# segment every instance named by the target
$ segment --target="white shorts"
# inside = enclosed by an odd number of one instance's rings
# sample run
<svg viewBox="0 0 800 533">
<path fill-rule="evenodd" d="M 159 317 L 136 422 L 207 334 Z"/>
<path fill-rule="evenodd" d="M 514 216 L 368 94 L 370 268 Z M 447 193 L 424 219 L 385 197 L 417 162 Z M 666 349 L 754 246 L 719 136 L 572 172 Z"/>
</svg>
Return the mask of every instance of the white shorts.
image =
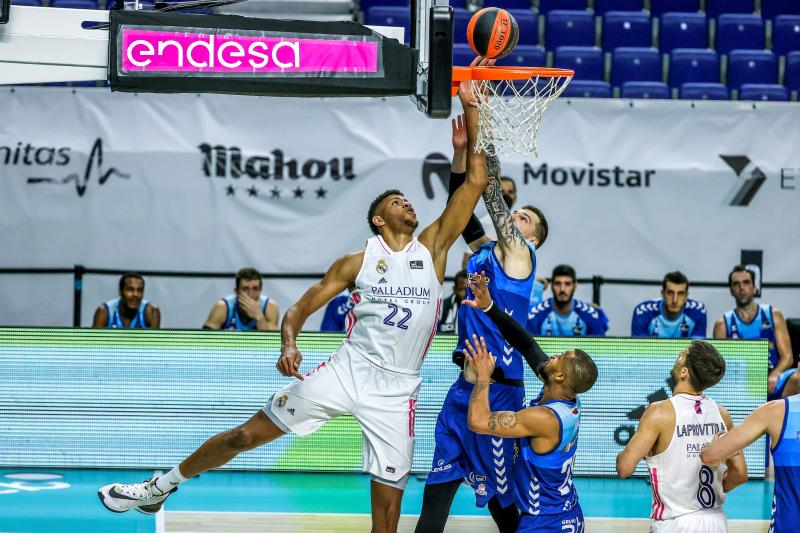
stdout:
<svg viewBox="0 0 800 533">
<path fill-rule="evenodd" d="M 297 380 L 277 392 L 263 409 L 266 415 L 282 429 L 302 437 L 311 434 L 329 420 L 350 412 L 360 424 L 363 432 L 363 457 L 364 471 L 387 482 L 397 482 L 410 472 L 414 445 L 414 411 L 421 378 L 417 375 L 402 374 L 384 369 L 370 362 L 347 344 L 343 344 L 329 359 L 307 374 L 303 381 Z"/>
<path fill-rule="evenodd" d="M 724 511 L 720 508 L 701 510 L 686 514 L 670 520 L 658 520 L 651 523 L 651 533 L 728 533 L 727 519 Z"/>
</svg>

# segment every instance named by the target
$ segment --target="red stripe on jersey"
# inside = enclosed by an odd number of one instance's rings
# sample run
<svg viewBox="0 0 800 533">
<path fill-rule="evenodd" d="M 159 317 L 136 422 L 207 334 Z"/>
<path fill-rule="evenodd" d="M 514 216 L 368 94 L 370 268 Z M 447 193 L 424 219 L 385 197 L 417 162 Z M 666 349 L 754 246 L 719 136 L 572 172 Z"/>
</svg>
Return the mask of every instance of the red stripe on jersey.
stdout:
<svg viewBox="0 0 800 533">
<path fill-rule="evenodd" d="M 663 516 L 664 509 L 664 505 L 658 493 L 658 482 L 657 469 L 653 468 L 651 471 L 651 477 L 653 489 L 653 498 L 652 511 L 651 518 L 655 520 L 661 520 Z"/>
<path fill-rule="evenodd" d="M 388 249 L 388 248 L 385 244 L 383 239 L 381 236 L 377 236 L 377 240 L 386 253 L 392 254 L 392 251 Z"/>
<path fill-rule="evenodd" d="M 411 398 L 409 401 L 409 436 L 413 438 L 415 435 L 414 429 L 415 423 L 415 412 L 417 399 Z"/>
<path fill-rule="evenodd" d="M 357 317 L 354 312 L 354 308 L 347 313 L 346 319 L 346 337 L 349 338 L 355 325 L 357 321 Z M 358 294 L 354 293 L 350 296 L 356 306 L 360 301 Z"/>
</svg>

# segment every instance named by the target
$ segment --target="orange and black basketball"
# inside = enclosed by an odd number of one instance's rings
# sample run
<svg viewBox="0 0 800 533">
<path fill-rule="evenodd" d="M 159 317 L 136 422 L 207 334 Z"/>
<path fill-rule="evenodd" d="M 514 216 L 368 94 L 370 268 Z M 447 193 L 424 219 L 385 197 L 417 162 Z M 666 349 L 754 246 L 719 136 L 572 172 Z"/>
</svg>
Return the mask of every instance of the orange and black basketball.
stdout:
<svg viewBox="0 0 800 533">
<path fill-rule="evenodd" d="M 467 37 L 469 45 L 477 55 L 489 59 L 500 59 L 511 53 L 516 45 L 519 37 L 519 29 L 516 21 L 510 13 L 504 9 L 493 7 L 488 7 L 480 10 L 472 16 L 467 29 Z"/>
</svg>

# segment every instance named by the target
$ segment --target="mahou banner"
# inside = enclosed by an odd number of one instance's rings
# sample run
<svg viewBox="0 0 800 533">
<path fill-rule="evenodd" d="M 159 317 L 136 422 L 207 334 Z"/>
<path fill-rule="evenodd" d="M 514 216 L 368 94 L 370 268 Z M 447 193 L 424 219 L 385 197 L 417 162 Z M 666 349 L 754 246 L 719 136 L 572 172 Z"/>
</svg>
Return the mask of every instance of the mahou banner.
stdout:
<svg viewBox="0 0 800 533">
<path fill-rule="evenodd" d="M 388 188 L 400 188 L 413 204 L 424 227 L 444 209 L 451 146 L 449 121 L 426 119 L 407 98 L 303 99 L 213 95 L 127 94 L 98 89 L 19 88 L 4 95 L 4 118 L 0 136 L 0 265 L 20 267 L 67 267 L 77 264 L 105 268 L 193 271 L 235 271 L 247 265 L 269 273 L 322 273 L 336 257 L 360 247 L 370 235 L 365 215 L 371 199 Z M 539 275 L 546 275 L 559 262 L 573 265 L 581 278 L 593 275 L 653 279 L 680 268 L 693 280 L 724 280 L 743 249 L 764 251 L 763 281 L 798 281 L 800 258 L 800 106 L 775 103 L 588 100 L 559 100 L 546 112 L 541 129 L 540 157 L 501 160 L 502 173 L 517 180 L 520 205 L 538 204 L 549 218 L 550 236 L 539 254 Z M 1 324 L 61 325 L 71 323 L 71 279 L 0 276 Z M 165 326 L 199 327 L 215 299 L 230 291 L 233 281 L 149 279 L 146 297 L 162 306 Z M 644 287 L 625 292 L 611 286 L 603 291 L 613 334 L 628 334 L 632 307 L 641 299 L 657 296 L 657 288 Z M 116 294 L 115 278 L 86 280 L 83 317 L 85 324 L 98 303 Z M 265 289 L 286 309 L 312 282 L 304 280 L 268 283 Z M 777 291 L 770 298 L 789 316 L 800 314 L 800 305 L 793 291 Z M 711 300 L 710 321 L 733 303 L 727 293 L 704 294 L 700 289 L 691 296 Z M 448 273 L 460 270 L 461 243 L 451 252 Z M 589 300 L 589 288 L 583 286 L 577 296 Z"/>
</svg>

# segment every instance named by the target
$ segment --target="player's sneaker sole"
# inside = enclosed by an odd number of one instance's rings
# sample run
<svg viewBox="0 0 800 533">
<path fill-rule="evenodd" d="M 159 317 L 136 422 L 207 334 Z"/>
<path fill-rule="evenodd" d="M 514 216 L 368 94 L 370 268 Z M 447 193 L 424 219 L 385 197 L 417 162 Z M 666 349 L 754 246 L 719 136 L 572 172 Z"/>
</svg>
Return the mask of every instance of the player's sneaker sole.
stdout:
<svg viewBox="0 0 800 533">
<path fill-rule="evenodd" d="M 160 511 L 166 499 L 166 498 L 155 504 L 130 507 L 131 508 L 122 508 L 116 505 L 108 492 L 113 485 L 109 485 L 98 490 L 97 494 L 104 507 L 110 511 L 116 513 L 123 513 L 133 509 L 143 514 L 152 515 Z M 176 487 L 168 494 L 171 494 L 177 491 L 177 487 Z M 125 497 L 121 495 L 117 497 Z"/>
</svg>

